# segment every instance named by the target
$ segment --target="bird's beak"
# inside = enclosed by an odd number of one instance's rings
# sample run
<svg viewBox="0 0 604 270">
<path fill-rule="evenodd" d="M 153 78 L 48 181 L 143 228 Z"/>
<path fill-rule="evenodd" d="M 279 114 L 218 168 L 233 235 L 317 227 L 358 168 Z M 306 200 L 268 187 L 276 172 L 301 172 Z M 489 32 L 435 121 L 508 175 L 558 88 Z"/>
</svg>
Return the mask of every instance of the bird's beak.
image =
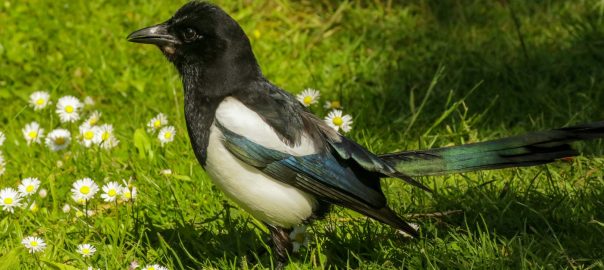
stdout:
<svg viewBox="0 0 604 270">
<path fill-rule="evenodd" d="M 162 47 L 166 46 L 170 46 L 181 43 L 174 35 L 169 33 L 166 24 L 158 24 L 158 25 L 147 27 L 136 31 L 130 34 L 127 38 L 128 41 L 132 42 L 150 44 L 154 44 Z"/>
</svg>

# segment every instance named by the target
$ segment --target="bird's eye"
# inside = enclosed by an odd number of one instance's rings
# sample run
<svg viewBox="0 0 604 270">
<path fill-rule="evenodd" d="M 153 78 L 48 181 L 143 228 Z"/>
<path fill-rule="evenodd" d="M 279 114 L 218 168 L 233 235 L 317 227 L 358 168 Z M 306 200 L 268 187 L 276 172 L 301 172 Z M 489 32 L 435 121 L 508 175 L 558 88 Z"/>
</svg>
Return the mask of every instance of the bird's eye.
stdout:
<svg viewBox="0 0 604 270">
<path fill-rule="evenodd" d="M 187 28 L 182 31 L 182 36 L 185 42 L 190 42 L 195 40 L 198 36 L 197 32 L 192 28 Z"/>
</svg>

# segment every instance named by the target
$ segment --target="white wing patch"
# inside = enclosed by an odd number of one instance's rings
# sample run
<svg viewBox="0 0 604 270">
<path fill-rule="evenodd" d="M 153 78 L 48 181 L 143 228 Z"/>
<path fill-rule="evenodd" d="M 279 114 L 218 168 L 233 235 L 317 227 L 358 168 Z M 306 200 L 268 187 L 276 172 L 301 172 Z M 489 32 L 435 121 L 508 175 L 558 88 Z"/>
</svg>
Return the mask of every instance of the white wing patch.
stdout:
<svg viewBox="0 0 604 270">
<path fill-rule="evenodd" d="M 227 129 L 239 135 L 243 136 L 249 140 L 264 147 L 297 156 L 302 156 L 316 153 L 318 152 L 313 142 L 306 133 L 302 133 L 301 142 L 299 145 L 292 147 L 283 142 L 279 137 L 273 128 L 272 128 L 255 112 L 233 97 L 227 97 L 218 107 L 216 113 L 216 120 Z"/>
</svg>

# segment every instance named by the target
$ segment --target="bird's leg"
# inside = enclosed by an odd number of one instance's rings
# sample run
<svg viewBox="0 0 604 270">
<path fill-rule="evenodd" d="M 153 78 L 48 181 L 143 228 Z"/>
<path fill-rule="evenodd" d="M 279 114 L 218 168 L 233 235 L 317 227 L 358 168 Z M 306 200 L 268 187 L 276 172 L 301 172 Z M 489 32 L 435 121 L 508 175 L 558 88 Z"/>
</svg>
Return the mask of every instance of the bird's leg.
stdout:
<svg viewBox="0 0 604 270">
<path fill-rule="evenodd" d="M 288 260 L 288 255 L 292 253 L 293 247 L 292 241 L 289 236 L 291 229 L 288 229 L 277 226 L 266 224 L 270 232 L 272 244 L 272 249 L 276 264 L 276 269 L 283 269 L 286 264 Z"/>
</svg>

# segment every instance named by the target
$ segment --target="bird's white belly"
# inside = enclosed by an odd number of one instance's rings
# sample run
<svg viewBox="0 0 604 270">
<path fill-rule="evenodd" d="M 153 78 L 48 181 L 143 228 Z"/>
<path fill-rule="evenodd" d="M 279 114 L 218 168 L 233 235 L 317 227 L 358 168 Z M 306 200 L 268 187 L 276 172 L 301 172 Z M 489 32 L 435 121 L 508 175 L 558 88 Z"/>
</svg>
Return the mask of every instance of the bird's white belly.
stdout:
<svg viewBox="0 0 604 270">
<path fill-rule="evenodd" d="M 289 228 L 301 223 L 310 216 L 317 203 L 316 199 L 311 195 L 271 178 L 255 168 L 241 161 L 234 156 L 224 147 L 222 133 L 216 126 L 212 125 L 210 135 L 205 169 L 215 183 L 225 194 L 242 208 L 258 219 L 273 225 Z"/>
<path fill-rule="evenodd" d="M 225 148 L 223 133 L 213 124 L 210 129 L 210 133 L 207 151 L 206 170 L 217 186 L 230 198 L 256 218 L 270 224 L 288 228 L 299 224 L 312 215 L 313 210 L 317 204 L 315 197 L 307 193 L 267 176 L 259 170 L 238 159 Z M 290 146 L 281 141 L 276 132 L 255 112 L 250 109 L 234 97 L 226 97 L 216 109 L 215 120 L 227 129 L 265 147 L 295 156 L 301 156 L 316 153 L 317 149 L 307 135 L 303 134 L 300 144 L 296 146 Z"/>
</svg>

